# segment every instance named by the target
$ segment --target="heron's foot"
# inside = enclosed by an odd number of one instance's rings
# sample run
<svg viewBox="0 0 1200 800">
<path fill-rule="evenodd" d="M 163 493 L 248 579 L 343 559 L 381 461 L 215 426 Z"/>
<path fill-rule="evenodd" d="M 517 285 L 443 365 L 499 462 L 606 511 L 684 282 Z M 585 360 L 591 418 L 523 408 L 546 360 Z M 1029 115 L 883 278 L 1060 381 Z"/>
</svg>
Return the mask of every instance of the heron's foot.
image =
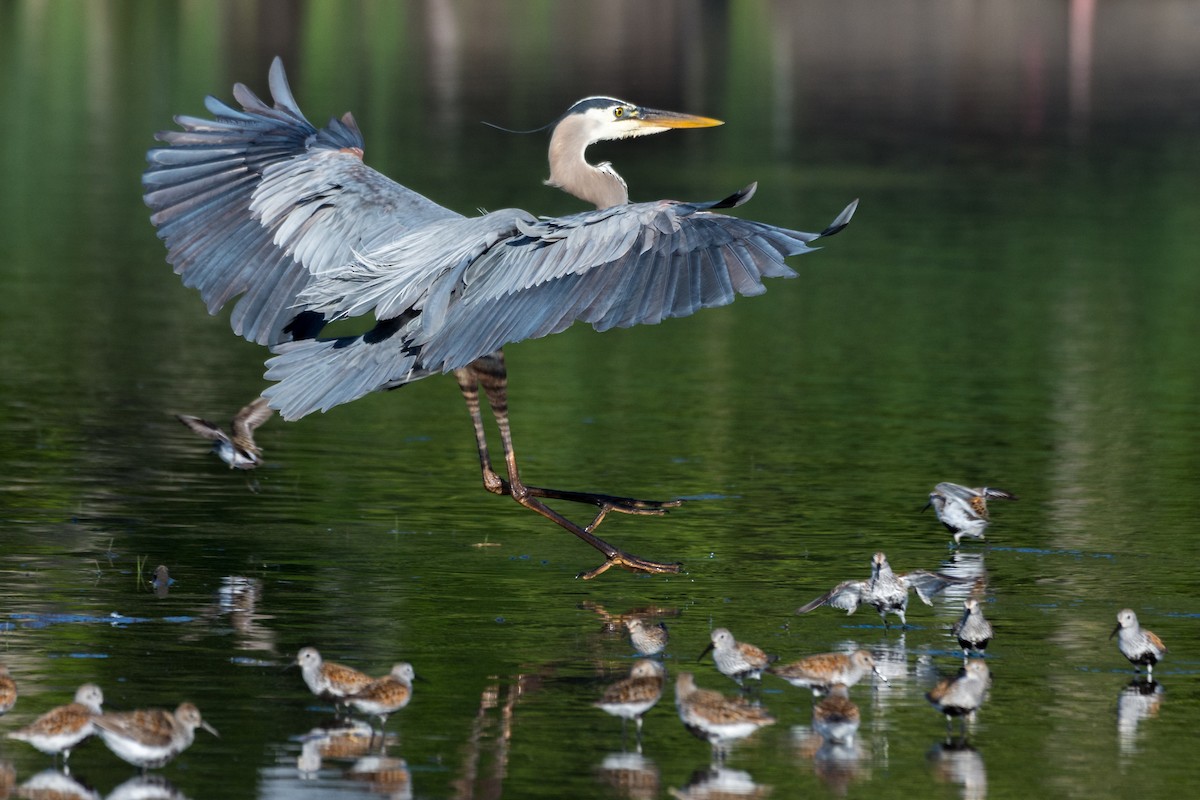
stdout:
<svg viewBox="0 0 1200 800">
<path fill-rule="evenodd" d="M 621 513 L 639 515 L 664 515 L 668 509 L 682 506 L 685 500 L 677 499 L 664 501 L 640 499 L 596 493 L 561 490 L 530 486 L 526 486 L 529 495 L 534 497 L 593 505 L 600 507 L 604 512 L 613 511 Z"/>
<path fill-rule="evenodd" d="M 643 572 L 653 574 L 675 574 L 681 572 L 683 564 L 679 562 L 668 563 L 652 561 L 630 554 L 616 550 L 598 567 L 578 574 L 576 577 L 585 580 L 590 580 L 602 574 L 614 566 L 620 567 L 633 572 Z"/>
</svg>

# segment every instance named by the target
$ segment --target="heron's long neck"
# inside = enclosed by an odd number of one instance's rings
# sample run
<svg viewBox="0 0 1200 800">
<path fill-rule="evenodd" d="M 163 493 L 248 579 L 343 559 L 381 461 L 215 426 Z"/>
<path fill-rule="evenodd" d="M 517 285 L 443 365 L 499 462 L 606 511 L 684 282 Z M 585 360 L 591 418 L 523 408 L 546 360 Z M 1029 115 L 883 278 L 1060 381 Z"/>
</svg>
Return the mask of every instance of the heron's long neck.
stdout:
<svg viewBox="0 0 1200 800">
<path fill-rule="evenodd" d="M 555 129 L 550 142 L 549 160 L 551 171 L 547 184 L 561 189 L 585 201 L 593 203 L 600 209 L 628 203 L 628 191 L 624 181 L 607 162 L 597 165 L 586 162 L 585 151 L 589 142 L 579 136 L 579 132 L 565 121 Z"/>
</svg>

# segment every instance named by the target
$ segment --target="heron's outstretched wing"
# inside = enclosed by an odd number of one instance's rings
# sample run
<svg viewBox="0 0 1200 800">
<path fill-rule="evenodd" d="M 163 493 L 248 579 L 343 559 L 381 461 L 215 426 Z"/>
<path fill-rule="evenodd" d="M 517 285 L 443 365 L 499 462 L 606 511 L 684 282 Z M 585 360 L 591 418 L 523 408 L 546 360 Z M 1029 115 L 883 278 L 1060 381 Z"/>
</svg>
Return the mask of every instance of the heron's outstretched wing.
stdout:
<svg viewBox="0 0 1200 800">
<path fill-rule="evenodd" d="M 863 590 L 867 581 L 854 580 L 842 582 L 825 594 L 797 609 L 797 614 L 807 613 L 823 605 L 827 604 L 850 614 L 857 610 L 862 600 Z"/>
<path fill-rule="evenodd" d="M 753 186 L 722 202 L 701 204 L 666 201 L 625 205 L 527 224 L 518 222 L 519 234 L 490 248 L 464 271 L 461 293 L 438 328 L 424 326 L 415 344 L 421 345 L 421 366 L 432 371 L 447 371 L 463 365 L 506 344 L 557 333 L 579 320 L 599 330 L 660 322 L 665 318 L 687 316 L 702 308 L 729 304 L 737 294 L 754 295 L 764 292 L 763 277 L 795 277 L 784 258 L 813 251 L 810 242 L 839 231 L 851 220 L 857 201 L 851 205 L 821 234 L 794 231 L 710 211 L 743 203 L 753 192 Z"/>
<path fill-rule="evenodd" d="M 503 210 L 477 218 L 434 221 L 359 256 L 351 268 L 315 280 L 298 298 L 304 307 L 323 315 L 354 316 L 372 312 L 380 322 L 369 334 L 325 341 L 294 342 L 276 346 L 265 377 L 279 383 L 263 392 L 287 420 L 350 401 L 376 389 L 393 388 L 429 375 L 459 368 L 510 343 L 560 332 L 576 321 L 589 322 L 599 330 L 660 321 L 764 291 L 761 278 L 795 276 L 783 259 L 812 250 L 811 241 L 840 231 L 849 221 L 857 204 L 852 204 L 820 234 L 788 230 L 710 211 L 741 204 L 753 193 L 753 186 L 716 203 L 655 202 L 620 206 L 560 218 L 536 220 L 520 210 Z"/>
<path fill-rule="evenodd" d="M 917 570 L 904 574 L 896 574 L 897 578 L 906 590 L 911 589 L 915 591 L 920 599 L 927 605 L 932 605 L 932 596 L 940 592 L 951 585 L 972 583 L 973 578 L 960 578 L 941 573 L 930 572 L 922 570 Z"/>
<path fill-rule="evenodd" d="M 352 262 L 354 250 L 368 250 L 418 224 L 459 216 L 367 167 L 362 161 L 363 139 L 349 113 L 319 130 L 305 119 L 290 90 L 279 58 L 272 63 L 268 81 L 275 106 L 269 106 L 241 83 L 233 88 L 242 111 L 209 97 L 205 105 L 214 118 L 177 117 L 181 129 L 157 135 L 167 146 L 150 150 L 143 184 L 152 219 L 168 248 L 168 259 L 187 285 L 198 288 L 211 314 L 241 294 L 230 319 L 235 332 L 263 345 L 314 335 L 323 321 L 311 314 L 301 318 L 294 299 L 317 275 L 328 274 Z"/>
</svg>

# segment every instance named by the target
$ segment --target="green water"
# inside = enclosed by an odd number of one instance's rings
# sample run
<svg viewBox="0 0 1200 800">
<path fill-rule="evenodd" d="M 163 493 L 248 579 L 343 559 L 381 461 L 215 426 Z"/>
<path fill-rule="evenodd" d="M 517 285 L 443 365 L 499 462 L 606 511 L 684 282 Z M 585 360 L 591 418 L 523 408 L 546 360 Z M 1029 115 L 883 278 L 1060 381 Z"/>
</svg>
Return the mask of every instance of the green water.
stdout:
<svg viewBox="0 0 1200 800">
<path fill-rule="evenodd" d="M 768 677 L 760 698 L 779 721 L 732 750 L 724 774 L 779 797 L 1157 797 L 1186 794 L 1200 782 L 1191 751 L 1197 705 L 1195 483 L 1200 471 L 1200 314 L 1196 4 L 1097 4 L 1088 103 L 1077 98 L 1061 3 L 984 3 L 946 18 L 937 2 L 881 12 L 871 4 L 677 3 L 647 17 L 639 4 L 463 3 L 10 3 L 0 3 L 0 96 L 7 120 L 0 165 L 0 652 L 23 692 L 0 731 L 13 730 L 94 680 L 114 710 L 192 700 L 216 728 L 160 772 L 186 797 L 667 797 L 707 771 L 711 751 L 682 728 L 668 691 L 646 718 L 642 758 L 622 759 L 621 723 L 591 706 L 632 665 L 632 649 L 601 615 L 658 606 L 671 630 L 667 672 L 694 671 L 702 688 L 736 690 L 700 653 L 717 625 L 786 659 L 861 645 L 883 662 L 890 683 L 851 691 L 863 714 L 858 749 L 833 759 L 809 742 L 810 697 Z M 259 433 L 268 464 L 251 474 L 229 471 L 170 415 L 192 412 L 221 422 L 262 389 L 262 349 L 239 339 L 173 276 L 140 199 L 138 180 L 152 133 L 240 80 L 263 92 L 268 61 L 283 53 L 301 106 L 315 122 L 353 109 L 365 132 L 369 163 L 460 212 L 516 206 L 551 215 L 580 209 L 574 200 L 545 186 L 545 137 L 500 135 L 477 120 L 532 128 L 596 91 L 726 119 L 726 127 L 595 147 L 628 179 L 633 197 L 717 198 L 755 179 L 760 192 L 739 214 L 813 231 L 860 196 L 855 224 L 763 295 L 662 325 L 597 334 L 586 328 L 506 348 L 517 450 L 530 483 L 690 501 L 663 519 L 610 517 L 600 533 L 638 555 L 686 563 L 682 576 L 573 578 L 598 556 L 555 526 L 481 489 L 469 424 L 452 379 L 435 378 L 292 424 L 273 419 Z M 872 611 L 792 613 L 841 579 L 865 577 L 880 548 L 898 569 L 960 569 L 983 575 L 996 638 L 987 655 L 995 684 L 962 752 L 941 752 L 946 727 L 922 695 L 962 660 L 948 632 L 963 594 L 910 606 L 911 629 L 885 631 Z M 297 770 L 303 736 L 332 715 L 285 666 L 303 645 L 373 674 L 408 659 L 422 677 L 410 706 L 389 721 L 387 755 L 405 763 L 363 778 L 351 757 L 327 758 L 315 776 Z M 1022 499 L 994 505 L 988 540 L 954 550 L 923 502 L 941 480 L 1005 487 Z M 1117 714 L 1132 671 L 1106 636 L 1127 605 L 1171 647 L 1142 719 Z M 93 741 L 71 756 L 72 777 L 105 795 L 137 772 Z M 30 747 L 0 738 L 0 796 L 53 764 Z M 162 599 L 143 583 L 161 562 L 177 581 Z"/>
</svg>

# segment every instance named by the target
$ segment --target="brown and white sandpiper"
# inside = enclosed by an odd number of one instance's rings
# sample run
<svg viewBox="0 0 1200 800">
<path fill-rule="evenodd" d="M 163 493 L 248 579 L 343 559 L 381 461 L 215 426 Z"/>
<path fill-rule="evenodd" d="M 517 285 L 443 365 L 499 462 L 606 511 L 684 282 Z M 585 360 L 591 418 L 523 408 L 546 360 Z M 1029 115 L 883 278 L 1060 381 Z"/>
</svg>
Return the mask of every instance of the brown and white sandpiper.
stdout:
<svg viewBox="0 0 1200 800">
<path fill-rule="evenodd" d="M 93 723 L 95 718 L 102 713 L 103 693 L 99 686 L 89 683 L 78 687 L 72 703 L 51 709 L 26 726 L 8 734 L 9 738 L 26 742 L 41 752 L 52 755 L 62 754 L 64 762 L 68 760 L 72 749 L 95 733 Z"/>
<path fill-rule="evenodd" d="M 738 642 L 729 630 L 722 628 L 715 628 L 710 635 L 711 642 L 700 655 L 699 659 L 711 651 L 718 670 L 724 675 L 731 678 L 741 685 L 745 679 L 761 679 L 762 672 L 778 657 L 768 655 L 757 646 L 744 642 Z"/>
<path fill-rule="evenodd" d="M 1135 667 L 1146 666 L 1148 674 L 1152 676 L 1153 667 L 1161 660 L 1168 649 L 1155 633 L 1141 627 L 1134 611 L 1127 608 L 1118 612 L 1116 625 L 1109 637 L 1117 636 L 1119 650 Z"/>
</svg>

